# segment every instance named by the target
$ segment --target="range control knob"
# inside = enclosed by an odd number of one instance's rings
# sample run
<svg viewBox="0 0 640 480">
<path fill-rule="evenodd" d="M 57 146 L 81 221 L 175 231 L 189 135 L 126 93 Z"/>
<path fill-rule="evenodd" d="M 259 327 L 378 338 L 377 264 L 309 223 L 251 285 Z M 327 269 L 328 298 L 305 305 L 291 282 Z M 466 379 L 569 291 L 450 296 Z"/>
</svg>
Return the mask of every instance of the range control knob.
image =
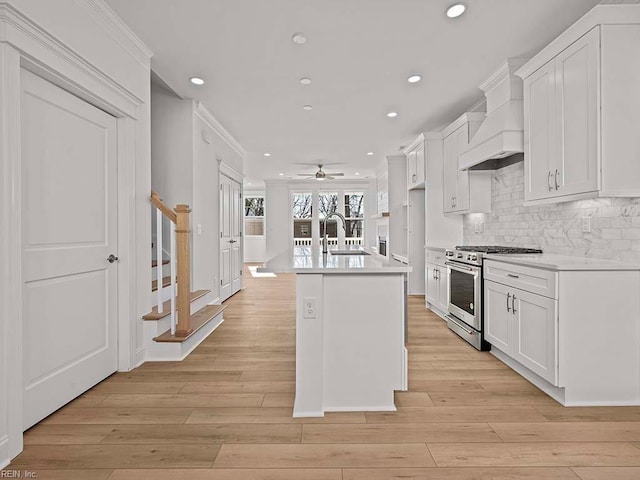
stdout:
<svg viewBox="0 0 640 480">
<path fill-rule="evenodd" d="M 477 259 L 477 254 L 476 256 L 475 254 L 471 256 L 471 260 L 476 261 Z"/>
<path fill-rule="evenodd" d="M 470 260 L 468 261 L 472 260 L 472 255 L 470 254 L 467 255 L 467 260 Z"/>
<path fill-rule="evenodd" d="M 460 253 L 458 253 L 457 256 L 457 258 L 461 258 L 464 256 Z"/>
</svg>

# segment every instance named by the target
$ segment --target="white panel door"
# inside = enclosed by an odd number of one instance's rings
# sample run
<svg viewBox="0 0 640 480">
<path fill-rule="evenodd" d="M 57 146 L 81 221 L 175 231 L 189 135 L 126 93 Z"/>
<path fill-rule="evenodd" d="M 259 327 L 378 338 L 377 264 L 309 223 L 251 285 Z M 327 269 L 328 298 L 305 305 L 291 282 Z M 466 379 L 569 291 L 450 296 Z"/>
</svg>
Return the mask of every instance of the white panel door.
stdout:
<svg viewBox="0 0 640 480">
<path fill-rule="evenodd" d="M 23 244 L 24 303 L 23 327 L 24 429 L 28 428 L 117 370 L 117 262 L 109 263 L 106 257 L 117 254 L 117 218 L 116 121 L 113 117 L 54 85 L 28 72 L 22 71 L 22 112 Z"/>
<path fill-rule="evenodd" d="M 221 300 L 225 300 L 232 295 L 232 249 L 233 241 L 232 236 L 231 213 L 231 180 L 227 177 L 221 174 L 220 179 L 220 223 L 221 236 L 220 241 L 220 277 L 221 281 L 220 296 Z"/>
<path fill-rule="evenodd" d="M 241 203 L 241 188 L 239 183 L 221 174 L 221 188 L 220 211 L 221 225 L 220 254 L 221 300 L 225 300 L 242 288 L 242 249 L 241 234 L 243 209 Z"/>
</svg>

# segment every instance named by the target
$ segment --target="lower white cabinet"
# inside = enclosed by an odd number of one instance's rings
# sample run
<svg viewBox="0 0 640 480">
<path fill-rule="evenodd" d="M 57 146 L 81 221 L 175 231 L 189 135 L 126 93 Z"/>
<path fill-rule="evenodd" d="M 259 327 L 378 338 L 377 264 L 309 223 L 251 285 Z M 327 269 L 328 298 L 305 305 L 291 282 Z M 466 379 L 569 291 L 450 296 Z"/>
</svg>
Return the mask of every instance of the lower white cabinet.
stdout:
<svg viewBox="0 0 640 480">
<path fill-rule="evenodd" d="M 448 271 L 446 266 L 432 263 L 427 263 L 425 267 L 426 298 L 427 306 L 435 307 L 439 312 L 436 313 L 446 313 L 448 308 Z"/>
<path fill-rule="evenodd" d="M 555 386 L 558 386 L 558 367 L 557 363 L 558 347 L 557 300 L 491 281 L 485 281 L 485 337 L 488 342 Z"/>
</svg>

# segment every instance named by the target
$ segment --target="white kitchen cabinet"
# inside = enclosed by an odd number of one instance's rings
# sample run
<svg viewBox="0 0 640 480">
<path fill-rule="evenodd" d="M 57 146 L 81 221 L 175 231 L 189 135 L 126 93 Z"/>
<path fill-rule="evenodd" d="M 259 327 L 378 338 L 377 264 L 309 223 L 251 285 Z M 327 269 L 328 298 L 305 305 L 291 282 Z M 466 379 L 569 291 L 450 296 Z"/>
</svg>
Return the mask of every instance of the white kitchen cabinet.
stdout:
<svg viewBox="0 0 640 480">
<path fill-rule="evenodd" d="M 448 295 L 448 271 L 445 262 L 444 250 L 440 249 L 434 249 L 427 247 L 425 255 L 427 262 L 425 265 L 425 278 L 426 292 L 425 299 L 427 308 L 429 308 L 437 314 L 442 317 L 447 314 L 449 300 Z"/>
<path fill-rule="evenodd" d="M 558 351 L 557 300 L 521 290 L 511 289 L 511 313 L 513 317 L 513 353 L 514 359 L 553 385 L 558 385 L 558 372 L 557 363 Z"/>
<path fill-rule="evenodd" d="M 485 309 L 485 339 L 494 346 L 510 356 L 553 385 L 557 385 L 557 300 L 491 281 L 485 281 L 484 289 Z"/>
<path fill-rule="evenodd" d="M 564 405 L 640 405 L 640 365 L 637 361 L 640 351 L 640 303 L 636 295 L 640 288 L 640 267 L 595 259 L 542 254 L 538 255 L 490 255 L 483 264 L 485 338 L 492 346 L 492 353 L 519 373 Z"/>
<path fill-rule="evenodd" d="M 513 340 L 512 336 L 513 326 L 513 321 L 511 313 L 507 309 L 508 305 L 510 309 L 511 296 L 507 297 L 510 287 L 491 281 L 484 281 L 484 319 L 485 339 L 493 346 L 508 354 L 512 354 L 513 348 Z"/>
<path fill-rule="evenodd" d="M 525 197 L 527 201 L 593 192 L 597 191 L 597 103 L 599 36 L 599 29 L 596 27 L 524 81 L 525 97 L 525 135 L 529 138 L 525 170 L 527 175 Z"/>
<path fill-rule="evenodd" d="M 640 92 L 636 85 L 640 74 L 640 25 L 639 10 L 618 9 L 619 14 L 610 9 L 596 9 L 592 14 L 584 17 L 528 62 L 517 73 L 524 81 L 525 168 L 525 204 L 555 203 L 597 197 L 640 197 L 640 139 L 634 127 L 640 123 Z"/>
<path fill-rule="evenodd" d="M 444 212 L 459 214 L 489 212 L 491 208 L 491 173 L 486 171 L 459 171 L 459 155 L 466 150 L 469 141 L 484 119 L 484 113 L 466 113 L 459 118 L 443 131 L 443 159 L 444 165 L 443 186 L 444 198 L 443 202 Z"/>
<path fill-rule="evenodd" d="M 424 188 L 425 178 L 425 149 L 424 142 L 422 142 L 417 146 L 407 155 L 408 163 L 408 177 L 407 181 L 408 189 L 419 188 Z"/>
</svg>

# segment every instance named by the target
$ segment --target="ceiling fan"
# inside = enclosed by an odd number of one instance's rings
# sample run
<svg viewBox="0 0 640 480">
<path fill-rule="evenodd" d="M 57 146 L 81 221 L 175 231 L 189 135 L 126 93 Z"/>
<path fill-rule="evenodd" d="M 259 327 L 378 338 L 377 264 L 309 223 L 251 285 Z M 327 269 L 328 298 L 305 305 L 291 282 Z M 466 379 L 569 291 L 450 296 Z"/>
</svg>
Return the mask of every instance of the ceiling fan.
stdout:
<svg viewBox="0 0 640 480">
<path fill-rule="evenodd" d="M 319 181 L 323 181 L 326 179 L 331 180 L 339 176 L 344 176 L 344 173 L 337 172 L 335 173 L 327 173 L 322 170 L 323 165 L 318 163 L 318 171 L 313 174 L 299 174 L 297 175 L 310 178 L 314 178 Z"/>
</svg>

